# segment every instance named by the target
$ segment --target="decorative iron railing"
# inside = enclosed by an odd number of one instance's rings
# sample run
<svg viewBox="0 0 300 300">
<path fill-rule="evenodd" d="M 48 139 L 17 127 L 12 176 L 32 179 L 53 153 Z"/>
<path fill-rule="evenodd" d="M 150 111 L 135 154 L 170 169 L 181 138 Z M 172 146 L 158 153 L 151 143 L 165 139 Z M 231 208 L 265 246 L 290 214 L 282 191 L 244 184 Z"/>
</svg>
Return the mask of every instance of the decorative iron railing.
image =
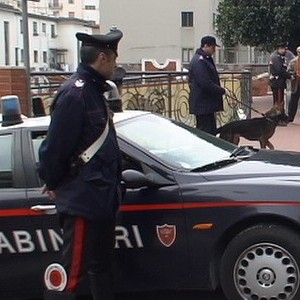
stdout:
<svg viewBox="0 0 300 300">
<path fill-rule="evenodd" d="M 122 97 L 123 109 L 152 111 L 175 119 L 190 125 L 194 125 L 194 116 L 189 113 L 189 87 L 187 79 L 188 72 L 165 72 L 161 71 L 155 72 L 136 72 L 128 71 L 123 81 L 121 99 Z M 226 123 L 230 121 L 246 117 L 251 118 L 251 105 L 252 101 L 251 86 L 251 74 L 249 71 L 237 72 L 229 72 L 219 72 L 222 87 L 223 86 L 231 91 L 231 96 L 224 96 L 224 111 L 217 114 L 217 118 L 219 125 Z M 47 113 L 50 105 L 57 90 L 60 86 L 72 73 L 67 72 L 31 72 L 31 90 L 33 95 L 41 97 Z"/>
</svg>

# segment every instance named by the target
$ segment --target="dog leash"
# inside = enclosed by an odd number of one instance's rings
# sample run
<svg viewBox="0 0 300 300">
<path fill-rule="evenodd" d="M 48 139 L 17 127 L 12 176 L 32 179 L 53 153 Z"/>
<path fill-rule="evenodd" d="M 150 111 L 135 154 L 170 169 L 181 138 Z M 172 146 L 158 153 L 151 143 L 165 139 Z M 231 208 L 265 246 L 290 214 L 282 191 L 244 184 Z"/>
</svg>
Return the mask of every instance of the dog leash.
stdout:
<svg viewBox="0 0 300 300">
<path fill-rule="evenodd" d="M 265 114 L 255 109 L 249 105 L 242 102 L 243 101 L 238 100 L 237 96 L 236 95 L 233 91 L 227 90 L 230 92 L 228 93 L 227 93 L 225 97 L 227 96 L 229 98 L 239 103 L 253 111 L 263 116 L 264 117 L 268 118 Z"/>
</svg>

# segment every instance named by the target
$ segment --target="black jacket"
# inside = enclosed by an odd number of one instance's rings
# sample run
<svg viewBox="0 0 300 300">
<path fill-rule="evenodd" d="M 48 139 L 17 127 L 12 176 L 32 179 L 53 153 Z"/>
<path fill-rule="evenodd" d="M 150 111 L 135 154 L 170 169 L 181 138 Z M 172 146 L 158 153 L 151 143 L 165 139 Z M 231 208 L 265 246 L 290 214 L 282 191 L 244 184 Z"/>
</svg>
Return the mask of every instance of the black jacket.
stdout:
<svg viewBox="0 0 300 300">
<path fill-rule="evenodd" d="M 287 64 L 285 55 L 282 55 L 277 51 L 271 55 L 269 64 L 270 80 L 270 84 L 272 88 L 275 88 L 284 89 L 287 87 L 286 84 L 286 80 L 291 78 L 291 76 L 287 71 Z"/>
<path fill-rule="evenodd" d="M 55 190 L 57 196 L 56 203 L 58 212 L 79 215 L 91 220 L 100 221 L 114 217 L 119 203 L 119 187 L 121 175 L 121 157 L 117 142 L 115 130 L 111 121 L 108 135 L 103 145 L 89 162 L 79 168 L 78 175 L 71 174 L 70 166 L 72 160 L 85 150 L 100 136 L 104 129 L 108 118 L 108 112 L 106 100 L 102 94 L 110 89 L 104 78 L 90 66 L 80 65 L 77 70 L 58 92 L 56 99 L 54 100 L 55 106 L 51 116 L 51 121 L 47 137 L 42 144 L 39 150 L 39 157 L 40 161 L 39 174 L 50 190 Z"/>
<path fill-rule="evenodd" d="M 208 55 L 200 48 L 196 52 L 190 64 L 189 71 L 190 99 L 190 113 L 197 115 L 208 114 L 223 110 L 223 102 L 222 95 L 225 94 L 225 89 L 220 86 L 220 82 L 217 70 L 213 61 L 212 57 Z"/>
</svg>

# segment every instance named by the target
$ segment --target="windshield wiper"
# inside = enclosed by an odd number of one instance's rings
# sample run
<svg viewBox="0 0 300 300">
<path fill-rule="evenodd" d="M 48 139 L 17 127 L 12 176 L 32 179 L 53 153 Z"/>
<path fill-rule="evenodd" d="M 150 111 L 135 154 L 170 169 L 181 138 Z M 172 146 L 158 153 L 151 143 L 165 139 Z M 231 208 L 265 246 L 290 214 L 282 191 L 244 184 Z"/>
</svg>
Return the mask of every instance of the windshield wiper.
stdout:
<svg viewBox="0 0 300 300">
<path fill-rule="evenodd" d="M 235 157 L 232 157 L 225 159 L 208 164 L 200 167 L 194 168 L 196 169 L 191 170 L 191 172 L 204 172 L 213 170 L 218 169 L 231 164 L 234 163 L 241 161 L 241 159 Z"/>
<path fill-rule="evenodd" d="M 229 158 L 227 158 L 199 167 L 192 169 L 191 172 L 204 172 L 217 169 L 224 167 L 233 163 L 239 162 L 248 158 L 253 155 L 253 153 L 259 151 L 251 146 L 241 146 L 237 148 L 230 154 Z"/>
<path fill-rule="evenodd" d="M 250 157 L 253 153 L 258 151 L 259 150 L 255 149 L 251 146 L 240 146 L 233 151 L 230 156 L 231 158 L 233 157 L 246 158 Z"/>
</svg>

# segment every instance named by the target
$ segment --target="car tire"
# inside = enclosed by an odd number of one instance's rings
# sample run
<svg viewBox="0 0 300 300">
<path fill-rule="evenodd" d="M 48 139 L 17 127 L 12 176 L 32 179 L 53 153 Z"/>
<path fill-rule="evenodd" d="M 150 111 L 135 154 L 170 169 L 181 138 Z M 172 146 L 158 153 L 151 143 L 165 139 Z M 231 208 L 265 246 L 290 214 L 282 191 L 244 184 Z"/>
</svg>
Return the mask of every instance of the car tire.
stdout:
<svg viewBox="0 0 300 300">
<path fill-rule="evenodd" d="M 220 278 L 223 291 L 227 298 L 231 300 L 279 300 L 283 299 L 288 300 L 295 300 L 300 299 L 300 291 L 299 287 L 300 275 L 300 236 L 294 231 L 290 229 L 279 225 L 271 224 L 262 224 L 247 229 L 236 236 L 228 245 L 222 257 L 220 271 Z"/>
</svg>

